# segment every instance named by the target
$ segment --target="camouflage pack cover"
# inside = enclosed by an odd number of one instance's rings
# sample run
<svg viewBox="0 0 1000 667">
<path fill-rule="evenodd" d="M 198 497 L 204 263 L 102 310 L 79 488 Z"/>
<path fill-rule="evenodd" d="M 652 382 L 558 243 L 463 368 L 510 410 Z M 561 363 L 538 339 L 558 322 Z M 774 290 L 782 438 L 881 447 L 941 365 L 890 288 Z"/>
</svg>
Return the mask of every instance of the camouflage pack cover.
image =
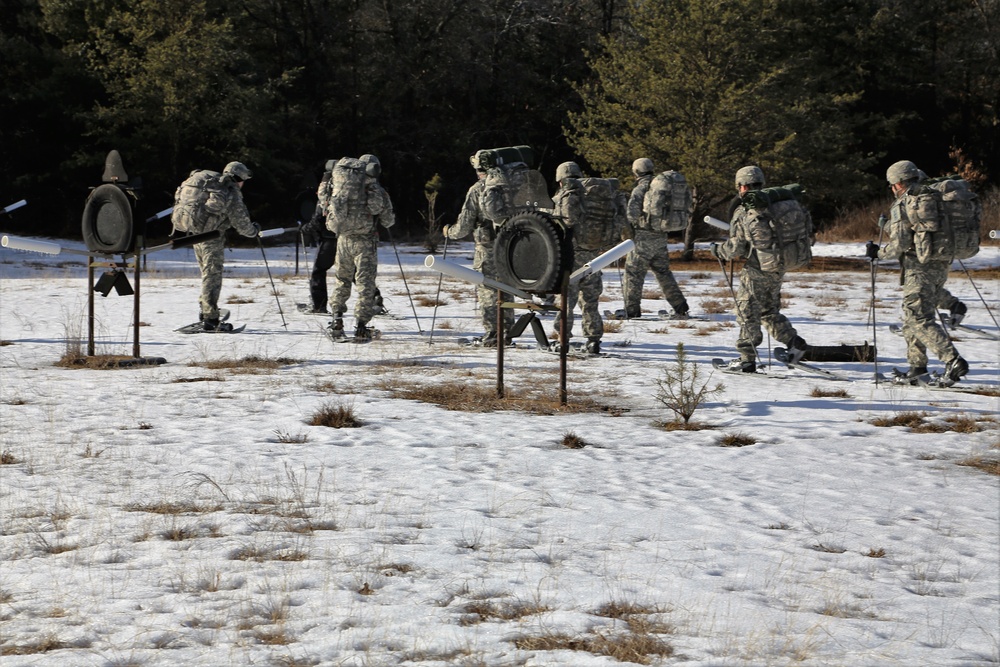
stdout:
<svg viewBox="0 0 1000 667">
<path fill-rule="evenodd" d="M 525 162 L 510 162 L 497 167 L 492 167 L 487 169 L 482 199 L 482 210 L 486 217 L 498 224 L 520 212 L 552 207 L 553 203 L 548 193 L 548 187 L 541 173 L 528 167 Z"/>
<path fill-rule="evenodd" d="M 951 262 L 956 259 L 968 259 L 979 253 L 980 227 L 982 212 L 981 204 L 976 194 L 970 190 L 966 181 L 956 176 L 924 181 L 918 190 L 905 196 L 904 206 L 913 234 L 913 248 L 918 260 L 923 263 L 935 261 Z"/>
<path fill-rule="evenodd" d="M 578 180 L 583 189 L 583 200 L 585 215 L 583 222 L 576 225 L 573 230 L 573 242 L 576 247 L 585 250 L 603 250 L 613 246 L 621 230 L 621 219 L 624 215 L 624 207 L 621 202 L 625 194 L 620 192 L 618 179 L 608 178 L 587 177 Z"/>
<path fill-rule="evenodd" d="M 693 209 L 693 195 L 685 177 L 677 171 L 669 170 L 657 175 L 653 178 L 643 200 L 643 209 L 645 216 L 645 222 L 651 230 L 663 233 L 681 231 L 687 228 Z"/>
<path fill-rule="evenodd" d="M 812 222 L 810 214 L 796 199 L 792 198 L 771 203 L 767 208 L 752 208 L 745 213 L 747 230 L 750 242 L 756 252 L 761 270 L 769 272 L 782 272 L 803 266 L 811 260 L 811 246 Z"/>
<path fill-rule="evenodd" d="M 368 177 L 366 171 L 367 164 L 356 158 L 344 157 L 337 161 L 332 171 L 329 186 L 329 193 L 326 197 L 326 222 L 328 230 L 339 235 L 364 233 L 372 229 L 372 217 L 367 208 L 366 186 Z"/>
<path fill-rule="evenodd" d="M 218 172 L 207 170 L 194 170 L 175 192 L 175 201 L 171 219 L 175 230 L 187 233 L 200 233 L 220 229 L 225 222 L 225 215 L 229 207 L 232 196 L 231 186 L 223 181 L 223 176 Z"/>
</svg>

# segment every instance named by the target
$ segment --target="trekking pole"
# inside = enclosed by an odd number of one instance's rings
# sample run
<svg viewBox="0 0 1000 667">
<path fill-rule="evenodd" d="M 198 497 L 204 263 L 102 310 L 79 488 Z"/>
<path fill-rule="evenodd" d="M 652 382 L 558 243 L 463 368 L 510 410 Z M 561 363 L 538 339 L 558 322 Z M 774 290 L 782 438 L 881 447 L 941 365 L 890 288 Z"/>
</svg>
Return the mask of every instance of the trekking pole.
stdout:
<svg viewBox="0 0 1000 667">
<path fill-rule="evenodd" d="M 387 232 L 395 254 L 402 278 L 411 306 L 418 329 L 418 332 L 422 334 L 423 332 L 420 326 L 419 319 L 416 312 L 415 307 L 405 276 L 398 251 L 394 240 L 390 228 L 386 227 Z"/>
<path fill-rule="evenodd" d="M 876 257 L 871 260 L 871 306 L 869 316 L 873 330 L 873 353 L 875 379 L 877 384 L 879 378 L 878 363 L 877 331 L 876 314 L 876 282 L 878 262 Z M 880 248 L 883 236 L 886 219 L 883 213 L 879 218 L 878 225 L 880 229 L 878 244 Z"/>
<path fill-rule="evenodd" d="M 287 323 L 285 320 L 271 272 L 270 271 L 264 250 L 260 234 L 258 233 L 257 238 L 259 247 L 261 251 L 267 273 L 272 287 L 272 291 L 275 297 L 279 312 L 283 323 L 283 327 L 287 330 Z"/>
<path fill-rule="evenodd" d="M 736 295 L 733 284 L 733 279 L 727 272 L 725 266 L 721 257 L 716 256 L 718 262 L 730 289 L 731 294 L 734 300 L 735 307 L 739 318 L 745 320 Z M 754 350 L 755 356 L 759 361 L 760 358 L 755 346 Z"/>
<path fill-rule="evenodd" d="M 443 278 L 443 272 L 439 276 L 439 280 L 436 293 L 428 344 L 431 345 L 433 341 L 433 337 L 435 324 Z M 443 260 L 447 259 L 448 241 L 448 237 L 444 236 L 444 245 L 442 259 Z"/>
<path fill-rule="evenodd" d="M 302 248 L 303 256 L 307 265 L 311 264 L 308 254 L 308 249 L 305 238 L 304 233 L 302 221 L 298 221 L 299 227 L 299 231 L 298 235 Z"/>
<path fill-rule="evenodd" d="M 993 314 L 987 303 L 973 280 L 969 271 L 962 260 L 957 260 L 962 268 L 983 304 L 995 325 L 1000 327 L 996 318 Z"/>
</svg>

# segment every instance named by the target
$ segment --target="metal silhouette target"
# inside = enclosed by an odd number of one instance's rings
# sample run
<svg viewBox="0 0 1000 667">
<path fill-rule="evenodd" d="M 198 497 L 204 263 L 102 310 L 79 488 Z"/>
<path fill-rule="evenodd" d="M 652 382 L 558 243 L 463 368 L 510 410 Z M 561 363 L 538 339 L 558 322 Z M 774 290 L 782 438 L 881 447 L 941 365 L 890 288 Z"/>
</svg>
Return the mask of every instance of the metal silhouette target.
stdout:
<svg viewBox="0 0 1000 667">
<path fill-rule="evenodd" d="M 497 274 L 500 281 L 529 293 L 546 294 L 560 292 L 564 280 L 572 269 L 573 255 L 570 233 L 548 215 L 535 211 L 518 213 L 506 221 L 499 231 L 494 243 L 494 252 Z"/>
<path fill-rule="evenodd" d="M 136 230 L 134 224 L 132 207 L 128 197 L 119 185 L 106 183 L 95 188 L 87 199 L 82 218 L 82 234 L 87 247 L 91 252 L 110 253 L 120 253 L 134 250 Z"/>
</svg>

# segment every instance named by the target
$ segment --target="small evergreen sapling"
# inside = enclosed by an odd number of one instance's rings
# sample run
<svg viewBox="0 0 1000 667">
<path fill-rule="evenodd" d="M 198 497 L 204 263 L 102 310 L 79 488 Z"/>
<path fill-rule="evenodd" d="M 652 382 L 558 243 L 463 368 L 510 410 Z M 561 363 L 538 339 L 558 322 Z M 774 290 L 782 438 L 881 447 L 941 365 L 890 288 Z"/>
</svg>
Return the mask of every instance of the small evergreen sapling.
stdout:
<svg viewBox="0 0 1000 667">
<path fill-rule="evenodd" d="M 725 390 L 721 383 L 710 389 L 707 381 L 701 382 L 700 366 L 688 361 L 683 343 L 678 343 L 676 362 L 664 369 L 663 378 L 656 380 L 659 390 L 656 395 L 657 400 L 674 413 L 677 418 L 681 418 L 686 425 L 696 410 L 712 396 Z"/>
</svg>

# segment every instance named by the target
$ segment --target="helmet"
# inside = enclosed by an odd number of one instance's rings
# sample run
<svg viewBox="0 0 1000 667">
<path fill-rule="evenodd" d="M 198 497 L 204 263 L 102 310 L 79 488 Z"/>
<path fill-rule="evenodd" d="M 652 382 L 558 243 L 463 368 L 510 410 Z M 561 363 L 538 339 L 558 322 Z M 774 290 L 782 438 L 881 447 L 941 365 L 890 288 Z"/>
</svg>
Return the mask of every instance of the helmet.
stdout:
<svg viewBox="0 0 1000 667">
<path fill-rule="evenodd" d="M 757 166 L 746 166 L 737 171 L 735 177 L 735 183 L 737 187 L 742 186 L 755 186 L 762 187 L 766 182 L 763 171 Z"/>
<path fill-rule="evenodd" d="M 248 180 L 252 177 L 252 173 L 250 169 L 246 167 L 243 163 L 234 161 L 227 164 L 223 171 L 223 175 L 231 177 L 234 181 L 239 182 Z"/>
<path fill-rule="evenodd" d="M 324 171 L 328 172 L 332 172 L 337 162 L 337 159 L 329 159 L 325 164 Z"/>
<path fill-rule="evenodd" d="M 365 171 L 368 176 L 375 178 L 379 178 L 381 174 L 381 165 L 377 157 L 371 154 L 365 154 L 360 157 L 359 160 L 366 165 Z"/>
<path fill-rule="evenodd" d="M 578 164 L 569 160 L 559 165 L 556 170 L 555 181 L 560 182 L 568 177 L 577 178 L 582 178 L 582 173 Z"/>
<path fill-rule="evenodd" d="M 480 151 L 470 156 L 469 160 L 472 167 L 477 171 L 487 171 L 487 165 L 480 159 L 482 151 Z"/>
<path fill-rule="evenodd" d="M 921 172 L 912 161 L 904 160 L 895 163 L 888 168 L 886 174 L 886 179 L 890 185 L 915 180 L 919 180 Z"/>
<path fill-rule="evenodd" d="M 632 167 L 633 174 L 638 177 L 645 175 L 652 174 L 655 168 L 651 159 L 643 157 L 645 158 L 638 158 L 633 162 Z"/>
</svg>

